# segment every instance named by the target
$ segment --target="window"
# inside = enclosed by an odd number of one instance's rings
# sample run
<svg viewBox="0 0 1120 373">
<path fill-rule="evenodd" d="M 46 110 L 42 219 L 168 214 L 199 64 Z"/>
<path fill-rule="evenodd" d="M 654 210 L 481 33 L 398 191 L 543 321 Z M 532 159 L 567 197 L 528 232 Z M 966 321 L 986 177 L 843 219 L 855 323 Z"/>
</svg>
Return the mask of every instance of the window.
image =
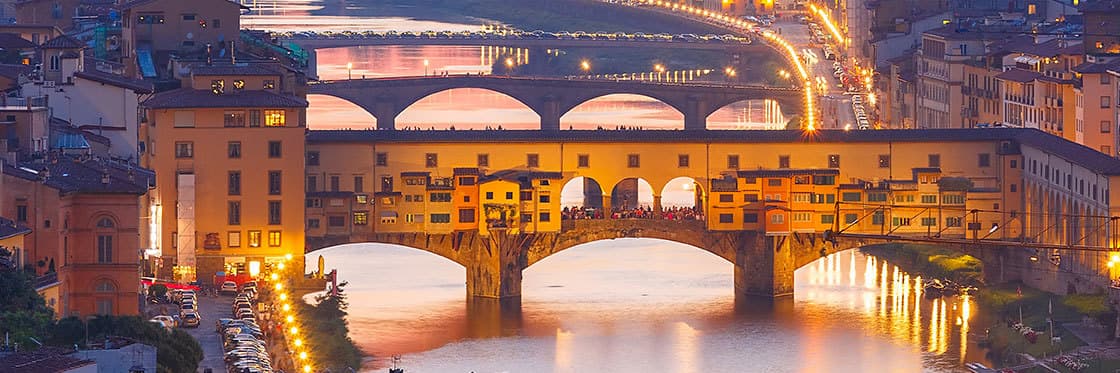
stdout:
<svg viewBox="0 0 1120 373">
<path fill-rule="evenodd" d="M 533 216 L 530 214 L 521 214 L 520 217 L 521 217 L 520 221 L 524 223 L 528 223 L 532 222 L 532 220 Z"/>
<path fill-rule="evenodd" d="M 317 151 L 308 151 L 306 154 L 306 166 L 320 166 L 320 153 Z"/>
<path fill-rule="evenodd" d="M 550 212 L 540 212 L 538 215 L 539 219 L 537 220 L 540 222 L 550 222 L 551 220 L 551 216 Z"/>
<path fill-rule="evenodd" d="M 728 194 L 724 193 L 726 194 L 720 194 L 719 197 L 719 201 L 722 203 L 727 203 L 734 202 L 734 195 L 732 194 Z"/>
<path fill-rule="evenodd" d="M 254 109 L 249 111 L 249 119 L 248 121 L 249 127 L 261 127 L 261 110 Z"/>
<path fill-rule="evenodd" d="M 795 212 L 791 213 L 792 222 L 807 222 L 811 221 L 812 213 L 806 212 Z"/>
<path fill-rule="evenodd" d="M 962 225 L 962 218 L 960 217 L 947 217 L 945 221 L 947 227 L 961 227 Z"/>
<path fill-rule="evenodd" d="M 489 167 L 489 156 L 490 155 L 483 153 L 477 155 L 477 166 L 480 167 Z"/>
<path fill-rule="evenodd" d="M 790 156 L 788 155 L 782 155 L 780 156 L 779 157 L 779 164 L 778 168 L 780 168 L 785 169 L 790 168 Z"/>
<path fill-rule="evenodd" d="M 282 143 L 279 141 L 268 141 L 268 158 L 280 158 L 282 155 Z"/>
<path fill-rule="evenodd" d="M 346 225 L 346 221 L 345 216 L 329 216 L 328 219 L 328 226 L 333 227 L 343 227 Z"/>
<path fill-rule="evenodd" d="M 858 220 L 858 214 L 850 213 L 844 215 L 844 223 L 847 224 L 855 224 Z"/>
<path fill-rule="evenodd" d="M 379 166 L 388 166 L 388 154 L 383 152 L 378 152 L 380 153 L 376 153 L 376 165 Z"/>
<path fill-rule="evenodd" d="M 221 26 L 221 20 L 219 19 L 213 19 L 212 22 L 213 27 L 216 28 L 220 28 Z"/>
<path fill-rule="evenodd" d="M 29 210 L 27 205 L 17 205 L 16 207 L 17 211 L 16 216 L 16 222 L 27 223 L 28 219 Z"/>
<path fill-rule="evenodd" d="M 340 177 L 336 175 L 332 175 L 331 177 L 330 175 L 330 191 L 334 192 L 338 192 L 340 189 Z"/>
<path fill-rule="evenodd" d="M 690 166 L 690 158 L 688 154 L 679 154 L 678 157 L 678 167 L 683 168 L 691 167 Z"/>
<path fill-rule="evenodd" d="M 746 223 L 758 223 L 758 214 L 756 213 L 744 213 L 743 218 L 743 222 Z"/>
<path fill-rule="evenodd" d="M 1101 145 L 1101 152 L 1103 153 L 1111 156 L 1111 146 L 1107 145 L 1103 145 L 1102 147 Z"/>
<path fill-rule="evenodd" d="M 767 179 L 768 186 L 782 186 L 783 182 L 782 179 L 779 179 L 773 178 L 771 179 Z"/>
<path fill-rule="evenodd" d="M 281 224 L 281 201 L 268 201 L 268 225 L 277 225 Z"/>
<path fill-rule="evenodd" d="M 1009 161 L 1009 168 L 1014 169 L 1016 169 L 1018 165 L 1018 161 L 1014 159 L 1013 159 Z"/>
<path fill-rule="evenodd" d="M 281 246 L 281 231 L 268 231 L 268 247 L 277 247 Z"/>
<path fill-rule="evenodd" d="M 246 123 L 245 111 L 226 111 L 223 116 L 224 120 L 224 127 L 244 127 Z"/>
<path fill-rule="evenodd" d="M 940 154 L 929 154 L 928 157 L 928 167 L 941 167 L 941 161 Z"/>
<path fill-rule="evenodd" d="M 640 166 L 640 155 L 638 154 L 629 154 L 627 157 L 627 167 L 630 168 L 639 168 Z"/>
<path fill-rule="evenodd" d="M 187 128 L 195 126 L 195 115 L 194 111 L 185 111 L 181 110 L 174 112 L 174 127 Z"/>
<path fill-rule="evenodd" d="M 1100 99 L 1100 107 L 1103 108 L 1109 108 L 1111 104 L 1111 97 L 1109 96 L 1101 96 Z"/>
<path fill-rule="evenodd" d="M 550 199 L 551 201 L 550 195 L 546 194 L 541 194 L 538 199 L 540 203 L 550 203 Z"/>
<path fill-rule="evenodd" d="M 359 195 L 355 195 L 355 203 L 358 204 L 365 204 L 369 203 L 369 200 L 368 195 L 364 194 L 357 194 Z"/>
<path fill-rule="evenodd" d="M 452 202 L 452 194 L 445 192 L 438 192 L 436 193 L 430 193 L 429 200 L 431 202 Z"/>
<path fill-rule="evenodd" d="M 196 15 L 194 14 L 183 14 L 182 16 L 182 20 L 185 21 L 194 21 L 196 17 Z"/>
<path fill-rule="evenodd" d="M 57 55 L 51 55 L 49 61 L 49 70 L 53 71 L 57 71 L 60 70 L 61 60 L 61 56 Z"/>
<path fill-rule="evenodd" d="M 224 93 L 225 82 L 223 81 L 225 80 L 212 80 L 211 85 L 211 92 L 216 95 L 220 95 Z"/>
<path fill-rule="evenodd" d="M 112 220 L 106 217 L 107 218 L 103 218 L 99 219 L 95 226 L 98 228 L 113 228 L 115 225 Z M 49 222 L 47 225 L 49 226 Z"/>
<path fill-rule="evenodd" d="M 228 174 L 228 195 L 235 196 L 241 194 L 241 171 L 230 171 Z"/>
<path fill-rule="evenodd" d="M 241 205 L 240 201 L 229 201 L 227 209 L 227 219 L 228 225 L 240 225 L 241 221 Z"/>
<path fill-rule="evenodd" d="M 1107 120 L 1104 120 L 1100 121 L 1100 131 L 1103 133 L 1110 133 L 1111 131 L 1111 121 Z"/>
<path fill-rule="evenodd" d="M 513 193 L 514 192 L 506 192 L 505 195 L 505 199 L 507 200 L 511 200 L 514 198 Z"/>
<path fill-rule="evenodd" d="M 317 190 L 317 176 L 315 175 L 309 175 L 307 176 L 307 180 L 306 191 L 309 192 L 316 192 Z"/>
<path fill-rule="evenodd" d="M 532 168 L 538 168 L 539 166 L 539 154 L 538 154 L 531 153 L 526 155 L 526 163 L 527 167 Z"/>
<path fill-rule="evenodd" d="M 97 235 L 97 263 L 113 263 L 113 235 Z"/>
<path fill-rule="evenodd" d="M 858 202 L 862 200 L 862 196 L 860 192 L 843 192 L 841 195 L 841 200 L 845 202 Z"/>
<path fill-rule="evenodd" d="M 268 189 L 269 195 L 281 195 L 282 179 L 281 171 L 276 170 L 268 172 Z"/>
<path fill-rule="evenodd" d="M 175 157 L 177 158 L 184 159 L 193 158 L 193 142 L 175 142 Z"/>
<path fill-rule="evenodd" d="M 808 203 L 812 201 L 813 197 L 812 193 L 791 193 L 791 202 L 799 202 Z"/>
<path fill-rule="evenodd" d="M 892 217 L 892 225 L 895 226 L 909 226 L 910 224 L 910 218 L 908 217 Z"/>
<path fill-rule="evenodd" d="M 275 89 L 275 80 L 264 80 L 263 83 L 263 88 L 266 89 Z"/>
<path fill-rule="evenodd" d="M 884 212 L 880 210 L 881 211 L 877 211 L 873 212 L 872 217 L 872 224 L 875 225 L 884 225 L 885 220 L 885 216 Z"/>
<path fill-rule="evenodd" d="M 834 221 L 834 215 L 830 214 L 824 214 L 820 215 L 820 220 L 821 224 L 832 224 Z"/>
<path fill-rule="evenodd" d="M 828 156 L 828 167 L 831 168 L 840 168 L 840 155 L 836 154 L 832 154 Z"/>
<path fill-rule="evenodd" d="M 775 215 L 771 215 L 770 222 L 772 224 L 783 224 L 785 223 L 784 214 L 773 214 Z"/>
<path fill-rule="evenodd" d="M 318 219 L 308 219 L 307 224 L 307 228 L 310 229 L 316 229 L 320 228 L 321 224 L 320 220 Z"/>
<path fill-rule="evenodd" d="M 229 231 L 227 234 L 228 247 L 235 248 L 241 246 L 241 231 Z"/>
<path fill-rule="evenodd" d="M 248 241 L 249 247 L 254 248 L 261 247 L 262 232 L 258 230 L 248 231 Z"/>
<path fill-rule="evenodd" d="M 95 304 L 96 302 L 96 314 L 101 315 L 109 315 L 113 314 L 113 299 L 96 299 Z"/>
<path fill-rule="evenodd" d="M 921 225 L 924 226 L 929 227 L 938 225 L 937 224 L 937 218 L 935 217 L 924 217 L 922 218 L 921 219 Z"/>
<path fill-rule="evenodd" d="M 921 195 L 921 203 L 926 204 L 936 204 L 937 202 L 937 195 Z"/>
<path fill-rule="evenodd" d="M 956 194 L 950 194 L 946 195 L 943 195 L 941 199 L 943 204 L 960 205 L 965 204 L 965 196 Z"/>
<path fill-rule="evenodd" d="M 354 181 L 354 187 L 353 191 L 356 193 L 364 193 L 364 180 L 363 176 L 355 176 L 353 177 Z"/>
<path fill-rule="evenodd" d="M 228 158 L 233 159 L 237 159 L 241 158 L 241 142 L 237 141 L 232 141 L 227 143 L 227 154 Z"/>
<path fill-rule="evenodd" d="M 867 200 L 870 202 L 886 202 L 887 200 L 887 193 L 868 193 Z"/>
<path fill-rule="evenodd" d="M 488 200 L 492 200 L 493 198 L 493 192 L 486 192 L 485 194 L 485 198 Z"/>
<path fill-rule="evenodd" d="M 369 213 L 364 211 L 355 211 L 352 215 L 352 225 L 368 225 L 369 219 Z"/>
<path fill-rule="evenodd" d="M 758 202 L 759 198 L 758 194 L 754 194 L 752 193 L 750 194 L 744 194 L 744 202 Z"/>
<path fill-rule="evenodd" d="M 1011 185 L 1010 183 L 1010 192 L 1015 193 L 1013 192 L 1017 192 L 1017 184 L 1012 183 Z"/>
<path fill-rule="evenodd" d="M 739 167 L 739 155 L 728 155 L 727 158 L 727 168 L 730 169 L 737 170 Z"/>
<path fill-rule="evenodd" d="M 475 223 L 475 209 L 459 209 L 459 219 L 458 217 L 460 223 Z"/>
<path fill-rule="evenodd" d="M 286 122 L 285 119 L 285 110 L 264 110 L 264 123 L 266 127 L 284 127 Z"/>
<path fill-rule="evenodd" d="M 719 222 L 722 223 L 733 223 L 733 214 L 720 214 L 719 217 Z"/>
<path fill-rule="evenodd" d="M 889 168 L 890 166 L 890 155 L 888 154 L 882 154 L 878 156 L 878 167 L 881 168 Z"/>
<path fill-rule="evenodd" d="M 435 153 L 426 153 L 425 156 L 425 166 L 428 168 L 433 168 L 438 167 L 438 155 Z"/>
<path fill-rule="evenodd" d="M 533 192 L 531 191 L 521 191 L 519 196 L 521 201 L 531 201 L 532 199 Z"/>
<path fill-rule="evenodd" d="M 581 168 L 585 168 L 589 167 L 589 155 L 587 154 L 581 154 L 577 155 L 577 167 Z"/>
<path fill-rule="evenodd" d="M 476 185 L 476 178 L 474 177 L 459 177 L 458 180 L 458 185 L 463 186 L 471 186 Z"/>
<path fill-rule="evenodd" d="M 430 214 L 430 223 L 450 223 L 450 214 L 444 213 L 438 214 Z M 527 216 L 526 214 L 522 216 Z"/>
<path fill-rule="evenodd" d="M 978 166 L 981 167 L 990 167 L 990 154 L 986 153 L 980 153 L 982 154 L 978 154 Z"/>
<path fill-rule="evenodd" d="M 813 175 L 812 178 L 812 183 L 815 185 L 836 185 L 836 175 Z"/>
</svg>

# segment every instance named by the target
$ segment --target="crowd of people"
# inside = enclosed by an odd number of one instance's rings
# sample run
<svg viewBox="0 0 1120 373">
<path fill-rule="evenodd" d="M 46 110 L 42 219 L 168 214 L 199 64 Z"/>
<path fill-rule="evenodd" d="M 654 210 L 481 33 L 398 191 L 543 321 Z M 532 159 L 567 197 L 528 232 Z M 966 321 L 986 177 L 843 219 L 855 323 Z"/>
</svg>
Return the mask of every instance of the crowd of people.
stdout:
<svg viewBox="0 0 1120 373">
<path fill-rule="evenodd" d="M 562 220 L 607 219 L 645 219 L 682 220 L 691 220 L 704 221 L 704 214 L 701 208 L 693 207 L 676 207 L 662 208 L 659 212 L 648 206 L 641 206 L 635 208 L 621 209 L 617 208 L 612 210 L 609 214 L 604 214 L 602 209 L 572 207 L 565 207 L 562 211 Z"/>
</svg>

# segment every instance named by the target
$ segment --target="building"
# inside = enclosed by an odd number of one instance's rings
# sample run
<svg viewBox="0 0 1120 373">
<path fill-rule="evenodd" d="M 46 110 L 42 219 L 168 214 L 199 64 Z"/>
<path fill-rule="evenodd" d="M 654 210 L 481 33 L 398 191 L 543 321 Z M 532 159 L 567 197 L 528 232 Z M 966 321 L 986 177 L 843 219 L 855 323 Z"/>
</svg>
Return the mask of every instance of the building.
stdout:
<svg viewBox="0 0 1120 373">
<path fill-rule="evenodd" d="M 84 360 L 71 355 L 72 351 L 53 347 L 43 347 L 34 350 L 0 355 L 0 373 L 40 372 L 45 373 L 98 373 L 98 368 L 96 362 L 89 360 Z"/>
<path fill-rule="evenodd" d="M 921 47 L 916 55 L 917 81 L 915 85 L 916 93 L 916 128 L 963 128 L 969 113 L 965 105 L 961 89 L 964 78 L 964 66 L 970 64 L 981 64 L 986 51 L 985 47 L 984 34 L 973 31 L 963 32 L 951 25 L 924 32 Z"/>
<path fill-rule="evenodd" d="M 120 46 L 128 75 L 133 77 L 154 78 L 170 78 L 170 74 L 157 69 L 158 66 L 167 66 L 172 52 L 180 56 L 211 54 L 214 58 L 231 55 L 235 46 L 231 44 L 240 40 L 240 14 L 243 9 L 248 9 L 236 1 L 224 0 L 203 0 L 187 2 L 176 0 L 131 0 L 121 4 L 123 42 Z"/>
<path fill-rule="evenodd" d="M 21 225 L 17 225 L 13 220 L 0 217 L 0 249 L 8 251 L 6 255 L 0 259 L 0 266 L 5 266 L 11 268 L 23 268 L 26 262 L 26 254 L 24 242 L 24 236 L 31 234 L 31 229 Z"/>
<path fill-rule="evenodd" d="M 87 18 L 94 18 L 102 12 L 99 11 L 117 4 L 116 0 L 17 0 L 14 6 L 16 24 L 30 24 L 49 25 L 64 30 L 70 30 L 75 28 L 75 21 Z"/>
<path fill-rule="evenodd" d="M 157 373 L 157 347 L 137 342 L 128 338 L 114 337 L 100 341 L 91 343 L 91 349 L 75 351 L 71 356 L 81 359 L 95 362 L 97 367 L 97 373 Z"/>
<path fill-rule="evenodd" d="M 1098 0 L 1086 2 L 1080 9 L 1084 17 L 1084 22 L 1087 31 L 1084 36 L 1086 53 L 1096 55 L 1110 55 L 1115 56 L 1120 55 L 1120 0 Z"/>
<path fill-rule="evenodd" d="M 268 263 L 281 260 L 286 254 L 301 254 L 304 243 L 304 205 L 300 201 L 305 200 L 304 165 L 305 161 L 304 141 L 307 102 L 300 97 L 281 93 L 280 72 L 265 73 L 263 69 L 252 65 L 195 66 L 180 89 L 158 93 L 141 104 L 145 112 L 141 142 L 148 145 L 142 155 L 143 164 L 161 176 L 145 205 L 154 218 L 149 225 L 151 245 L 162 257 L 163 274 L 169 277 L 174 267 L 178 278 L 209 281 L 220 272 L 253 272 Z"/>
</svg>

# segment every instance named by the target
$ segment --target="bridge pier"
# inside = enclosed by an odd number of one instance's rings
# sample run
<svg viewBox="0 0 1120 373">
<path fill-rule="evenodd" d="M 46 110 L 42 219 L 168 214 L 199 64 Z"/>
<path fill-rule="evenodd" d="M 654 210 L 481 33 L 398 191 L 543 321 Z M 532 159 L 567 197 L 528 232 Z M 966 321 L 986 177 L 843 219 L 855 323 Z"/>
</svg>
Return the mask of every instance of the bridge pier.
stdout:
<svg viewBox="0 0 1120 373">
<path fill-rule="evenodd" d="M 706 122 L 707 116 L 706 103 L 698 97 L 690 96 L 687 100 L 686 108 L 683 110 L 684 122 L 684 130 L 692 130 L 701 131 L 706 129 Z"/>
<path fill-rule="evenodd" d="M 750 296 L 775 298 L 793 295 L 794 289 L 794 272 L 796 266 L 789 236 L 768 236 L 757 234 L 749 234 L 740 237 L 735 253 L 734 280 L 736 296 Z"/>
<path fill-rule="evenodd" d="M 537 110 L 537 113 L 540 117 L 540 127 L 541 131 L 550 132 L 555 132 L 560 130 L 561 128 L 560 120 L 564 113 L 560 110 L 558 101 L 552 97 L 546 97 L 541 109 Z"/>
<path fill-rule="evenodd" d="M 385 99 L 375 101 L 372 110 L 368 109 L 377 120 L 377 129 L 382 130 L 395 130 L 395 119 L 400 113 L 396 108 L 395 104 L 389 100 Z"/>
<path fill-rule="evenodd" d="M 510 233 L 496 229 L 491 231 L 490 236 L 481 238 L 474 247 L 463 253 L 467 256 L 463 262 L 466 268 L 466 283 L 468 296 L 501 299 L 521 296 L 522 270 L 527 267 L 525 255 L 533 241 L 534 235 Z"/>
</svg>

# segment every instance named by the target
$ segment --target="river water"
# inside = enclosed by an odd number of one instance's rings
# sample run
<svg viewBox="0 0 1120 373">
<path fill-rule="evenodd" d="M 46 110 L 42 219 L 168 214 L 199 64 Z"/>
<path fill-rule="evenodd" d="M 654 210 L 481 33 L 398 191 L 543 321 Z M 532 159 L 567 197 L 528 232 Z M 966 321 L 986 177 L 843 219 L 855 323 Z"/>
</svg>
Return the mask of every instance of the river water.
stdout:
<svg viewBox="0 0 1120 373">
<path fill-rule="evenodd" d="M 775 301 L 755 299 L 735 300 L 732 264 L 692 246 L 652 239 L 620 239 L 577 246 L 540 262 L 525 271 L 520 304 L 465 299 L 465 269 L 440 257 L 405 247 L 379 244 L 357 244 L 334 247 L 309 255 L 306 262 L 314 266 L 320 254 L 348 285 L 351 336 L 366 353 L 379 357 L 363 366 L 364 371 L 383 371 L 389 356 L 400 355 L 408 372 L 871 372 L 960 371 L 962 362 L 988 362 L 983 350 L 968 341 L 990 323 L 968 298 L 925 299 L 913 285 L 919 282 L 890 263 L 850 251 L 830 255 L 796 271 L 795 296 Z M 493 56 L 510 52 L 480 47 L 374 47 L 319 50 L 319 76 L 326 79 L 474 72 L 488 73 Z M 485 20 L 418 20 L 407 16 L 408 8 L 392 15 L 377 14 L 347 1 L 275 0 L 257 2 L 258 8 L 243 21 L 246 26 L 279 30 L 477 30 Z M 536 115 L 513 100 L 496 93 L 476 90 L 454 90 L 430 96 L 403 113 L 397 121 L 400 126 L 478 128 L 489 126 L 532 128 L 538 125 Z M 589 102 L 564 118 L 561 127 L 590 128 L 623 125 L 650 128 L 680 128 L 681 114 L 645 97 L 614 95 Z M 311 96 L 308 119 L 311 129 L 372 127 L 373 118 L 353 105 L 329 97 Z M 739 103 L 712 115 L 710 128 L 764 128 L 762 103 Z"/>
</svg>

